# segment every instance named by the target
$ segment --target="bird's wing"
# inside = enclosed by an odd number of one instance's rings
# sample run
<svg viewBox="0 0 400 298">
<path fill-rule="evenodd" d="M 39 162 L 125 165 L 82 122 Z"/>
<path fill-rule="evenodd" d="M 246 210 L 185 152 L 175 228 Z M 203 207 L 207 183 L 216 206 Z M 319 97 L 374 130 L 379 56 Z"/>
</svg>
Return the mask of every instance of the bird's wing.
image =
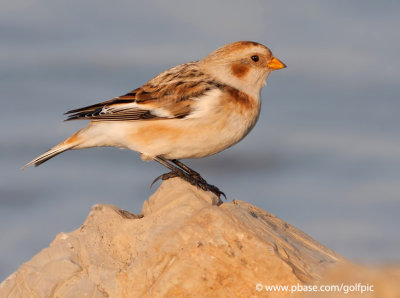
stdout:
<svg viewBox="0 0 400 298">
<path fill-rule="evenodd" d="M 196 61 L 177 66 L 166 71 L 157 76 L 141 87 L 134 90 L 126 94 L 104 102 L 66 112 L 69 115 L 67 120 L 83 119 L 105 121 L 117 121 L 159 119 L 184 118 L 190 115 L 193 111 L 193 107 L 197 101 L 209 91 L 215 89 L 223 89 L 222 85 L 214 81 L 198 69 Z"/>
</svg>

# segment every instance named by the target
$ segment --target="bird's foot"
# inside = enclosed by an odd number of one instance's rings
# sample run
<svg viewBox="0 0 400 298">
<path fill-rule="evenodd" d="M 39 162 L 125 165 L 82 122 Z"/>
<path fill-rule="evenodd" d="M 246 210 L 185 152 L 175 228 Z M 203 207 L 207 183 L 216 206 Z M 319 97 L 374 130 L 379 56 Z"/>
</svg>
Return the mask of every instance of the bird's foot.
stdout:
<svg viewBox="0 0 400 298">
<path fill-rule="evenodd" d="M 196 180 L 200 183 L 202 184 L 209 185 L 206 180 L 202 177 L 201 177 L 199 173 L 195 172 L 191 172 L 190 171 L 189 176 Z"/>
<path fill-rule="evenodd" d="M 208 184 L 206 180 L 203 178 L 197 173 L 193 175 L 187 173 L 182 170 L 178 169 L 165 174 L 161 175 L 154 180 L 151 185 L 152 186 L 156 182 L 161 179 L 162 180 L 167 180 L 171 178 L 178 177 L 199 188 L 205 191 L 210 191 L 214 193 L 220 200 L 220 198 L 221 194 L 226 200 L 226 195 L 217 187 L 213 185 Z"/>
<path fill-rule="evenodd" d="M 187 166 L 178 160 L 174 159 L 175 160 L 170 160 L 177 165 L 185 171 L 191 176 L 201 182 L 205 184 L 207 184 L 206 180 L 203 178 L 202 178 L 200 174 Z"/>
</svg>

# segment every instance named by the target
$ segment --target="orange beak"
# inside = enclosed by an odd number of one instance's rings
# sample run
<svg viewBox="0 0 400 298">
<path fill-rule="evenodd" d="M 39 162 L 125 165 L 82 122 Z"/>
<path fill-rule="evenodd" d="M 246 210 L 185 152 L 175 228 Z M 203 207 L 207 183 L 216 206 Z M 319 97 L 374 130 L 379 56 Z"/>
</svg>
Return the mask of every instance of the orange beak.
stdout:
<svg viewBox="0 0 400 298">
<path fill-rule="evenodd" d="M 267 64 L 268 68 L 270 68 L 272 70 L 276 70 L 281 69 L 286 67 L 286 65 L 280 61 L 280 60 L 275 57 L 273 57 L 271 61 Z"/>
</svg>

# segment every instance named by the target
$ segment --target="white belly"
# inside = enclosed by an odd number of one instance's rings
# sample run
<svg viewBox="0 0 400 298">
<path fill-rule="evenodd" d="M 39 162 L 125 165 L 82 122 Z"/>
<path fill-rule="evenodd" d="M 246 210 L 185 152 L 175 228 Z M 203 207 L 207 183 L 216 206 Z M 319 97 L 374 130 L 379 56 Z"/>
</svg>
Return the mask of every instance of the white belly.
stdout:
<svg viewBox="0 0 400 298">
<path fill-rule="evenodd" d="M 180 119 L 149 121 L 146 123 L 141 123 L 139 128 L 132 134 L 127 147 L 151 157 L 156 156 L 161 156 L 170 159 L 199 158 L 215 154 L 239 142 L 253 128 L 259 113 L 259 109 L 248 115 L 244 115 L 232 113 L 228 115 L 220 113 L 215 113 L 212 117 L 208 117 L 204 119 Z"/>
</svg>

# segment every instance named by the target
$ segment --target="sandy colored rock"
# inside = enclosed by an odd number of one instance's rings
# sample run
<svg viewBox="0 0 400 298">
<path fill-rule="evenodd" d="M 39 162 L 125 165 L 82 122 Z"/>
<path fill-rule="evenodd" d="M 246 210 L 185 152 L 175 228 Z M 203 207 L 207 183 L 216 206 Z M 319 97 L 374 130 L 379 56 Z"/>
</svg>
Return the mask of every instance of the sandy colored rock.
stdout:
<svg viewBox="0 0 400 298">
<path fill-rule="evenodd" d="M 267 293 L 255 290 L 257 284 L 291 285 L 317 282 L 326 270 L 334 264 L 347 263 L 342 257 L 317 242 L 301 231 L 268 212 L 242 201 L 218 205 L 218 200 L 213 194 L 202 191 L 178 179 L 171 179 L 162 183 L 159 189 L 143 204 L 143 216 L 138 216 L 110 205 L 97 205 L 93 206 L 84 224 L 72 233 L 60 233 L 53 242 L 20 268 L 0 285 L 0 297 L 197 297 L 257 297 Z"/>
<path fill-rule="evenodd" d="M 400 297 L 400 267 L 392 264 L 393 265 L 368 266 L 349 263 L 344 263 L 330 269 L 324 274 L 323 278 L 316 283 L 317 288 L 320 291 L 314 292 L 303 293 L 303 298 L 321 297 L 332 298 L 338 297 L 387 298 L 396 298 Z M 325 290 L 322 293 L 321 289 Z"/>
</svg>

